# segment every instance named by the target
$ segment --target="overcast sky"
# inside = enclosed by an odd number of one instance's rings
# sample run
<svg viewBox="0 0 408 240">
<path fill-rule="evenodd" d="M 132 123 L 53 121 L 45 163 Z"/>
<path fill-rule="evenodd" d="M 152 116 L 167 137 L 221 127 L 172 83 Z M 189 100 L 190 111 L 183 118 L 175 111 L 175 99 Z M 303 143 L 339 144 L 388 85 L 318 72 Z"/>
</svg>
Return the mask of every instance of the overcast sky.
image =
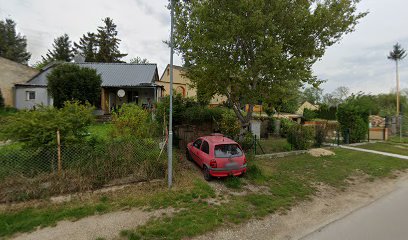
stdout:
<svg viewBox="0 0 408 240">
<path fill-rule="evenodd" d="M 129 54 L 125 60 L 138 56 L 158 64 L 160 74 L 169 61 L 169 50 L 163 41 L 169 38 L 170 24 L 169 12 L 166 8 L 167 0 L 65 0 L 0 0 L 0 19 L 10 18 L 16 21 L 18 30 L 28 38 L 28 51 L 32 53 L 30 65 L 39 60 L 51 46 L 53 39 L 67 32 L 72 41 L 77 41 L 85 33 L 89 31 L 96 31 L 97 27 L 102 25 L 102 19 L 108 16 L 112 18 L 118 27 L 119 37 L 122 41 L 120 47 L 121 51 Z M 323 59 L 314 66 L 315 74 L 320 78 L 328 81 L 321 86 L 326 92 L 330 92 L 339 86 L 347 86 L 354 92 L 362 91 L 368 93 L 388 92 L 395 87 L 395 65 L 386 58 L 393 45 L 398 41 L 404 48 L 408 49 L 408 0 L 363 0 L 359 5 L 360 11 L 370 11 L 369 15 L 364 18 L 357 27 L 355 32 L 348 35 L 338 44 L 329 48 Z M 408 58 L 400 64 L 401 86 L 408 89 Z M 175 64 L 181 64 L 181 59 L 175 55 Z"/>
</svg>

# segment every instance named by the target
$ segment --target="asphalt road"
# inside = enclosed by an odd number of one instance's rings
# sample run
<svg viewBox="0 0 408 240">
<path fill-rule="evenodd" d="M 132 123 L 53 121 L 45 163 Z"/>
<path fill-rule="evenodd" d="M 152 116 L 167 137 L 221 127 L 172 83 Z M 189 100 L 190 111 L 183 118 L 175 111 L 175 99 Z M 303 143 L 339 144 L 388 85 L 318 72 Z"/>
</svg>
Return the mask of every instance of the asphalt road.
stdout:
<svg viewBox="0 0 408 240">
<path fill-rule="evenodd" d="M 386 240 L 408 240 L 408 181 L 400 182 L 396 190 L 374 202 L 366 206 L 355 211 L 341 219 L 335 221 L 319 230 L 312 233 L 302 238 L 302 240 Z"/>
</svg>

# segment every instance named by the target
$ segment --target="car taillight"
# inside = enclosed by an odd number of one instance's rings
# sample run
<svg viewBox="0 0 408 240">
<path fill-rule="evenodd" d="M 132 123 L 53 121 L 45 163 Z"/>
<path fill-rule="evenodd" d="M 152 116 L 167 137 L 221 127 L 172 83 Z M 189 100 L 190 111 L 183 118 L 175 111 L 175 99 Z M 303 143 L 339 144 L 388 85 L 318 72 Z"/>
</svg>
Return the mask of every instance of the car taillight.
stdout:
<svg viewBox="0 0 408 240">
<path fill-rule="evenodd" d="M 217 168 L 217 163 L 215 159 L 212 159 L 210 162 L 210 167 L 213 168 Z"/>
</svg>

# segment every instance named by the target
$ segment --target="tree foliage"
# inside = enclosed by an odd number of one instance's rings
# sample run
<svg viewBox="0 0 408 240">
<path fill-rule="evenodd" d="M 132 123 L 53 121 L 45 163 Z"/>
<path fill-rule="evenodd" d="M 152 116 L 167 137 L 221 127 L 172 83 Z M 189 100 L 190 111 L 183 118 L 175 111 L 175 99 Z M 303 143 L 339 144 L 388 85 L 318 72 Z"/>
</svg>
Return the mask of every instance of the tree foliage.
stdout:
<svg viewBox="0 0 408 240">
<path fill-rule="evenodd" d="M 7 117 L 6 118 L 2 126 L 0 136 L 4 139 L 8 139 L 22 142 L 29 146 L 37 147 L 41 147 L 45 145 L 56 145 L 56 131 L 59 130 L 61 137 L 61 142 L 66 143 L 78 142 L 84 139 L 84 136 L 86 136 L 87 128 L 92 122 L 94 118 L 92 114 L 93 109 L 89 104 L 83 105 L 76 101 L 74 102 L 66 102 L 61 109 L 52 108 L 52 107 L 39 106 L 36 111 L 19 111 Z"/>
<path fill-rule="evenodd" d="M 4 21 L 0 19 L 0 56 L 19 63 L 26 64 L 32 55 L 27 51 L 27 40 L 25 36 L 20 35 L 16 30 L 16 23 L 11 19 L 5 19 Z"/>
<path fill-rule="evenodd" d="M 96 35 L 97 43 L 98 47 L 98 51 L 96 55 L 96 62 L 121 62 L 121 58 L 125 57 L 128 54 L 121 53 L 119 49 L 119 44 L 121 40 L 117 36 L 118 33 L 116 29 L 116 25 L 111 18 L 107 17 L 108 18 L 103 19 L 104 26 L 98 27 Z"/>
<path fill-rule="evenodd" d="M 359 142 L 365 139 L 367 135 L 368 131 L 369 117 L 370 112 L 371 104 L 370 98 L 365 95 L 360 94 L 350 96 L 345 102 L 339 105 L 337 113 L 337 118 L 340 125 L 341 131 L 345 140 L 348 138 L 350 143 L 354 143 Z"/>
<path fill-rule="evenodd" d="M 76 100 L 82 103 L 88 102 L 94 105 L 98 103 L 101 90 L 101 82 L 102 84 L 101 76 L 93 69 L 79 66 L 72 64 L 66 63 L 56 66 L 47 77 L 48 79 L 48 89 L 54 101 L 54 106 L 59 108 L 62 107 L 65 101 Z"/>
<path fill-rule="evenodd" d="M 393 50 L 389 53 L 388 59 L 395 61 L 399 61 L 404 59 L 407 55 L 405 49 L 403 49 L 399 43 L 397 43 L 393 46 Z"/>
<path fill-rule="evenodd" d="M 85 62 L 95 62 L 98 48 L 97 49 L 98 42 L 95 34 L 90 32 L 87 32 L 89 33 L 83 35 L 80 39 L 78 43 L 74 42 L 74 52 L 81 55 L 85 58 Z"/>
<path fill-rule="evenodd" d="M 341 87 L 336 88 L 333 92 L 325 94 L 322 99 L 323 103 L 329 106 L 330 107 L 337 107 L 337 106 L 345 101 L 349 95 L 350 90 L 348 89 L 350 88 L 343 86 L 339 86 Z"/>
<path fill-rule="evenodd" d="M 356 13 L 356 6 L 359 0 L 294 1 L 280 0 L 273 1 L 259 0 L 243 0 L 231 1 L 227 0 L 213 1 L 193 0 L 189 1 L 178 1 L 176 5 L 175 44 L 176 50 L 180 52 L 186 64 L 188 76 L 195 85 L 203 82 L 209 92 L 227 96 L 242 126 L 247 127 L 252 116 L 252 109 L 245 116 L 241 111 L 241 103 L 253 105 L 260 101 L 271 102 L 275 99 L 284 97 L 288 89 L 297 89 L 305 83 L 317 86 L 320 82 L 312 73 L 312 65 L 324 55 L 326 48 L 338 42 L 344 34 L 352 32 L 359 19 L 363 17 L 366 13 Z"/>
<path fill-rule="evenodd" d="M 142 59 L 142 58 L 138 56 L 134 58 L 132 58 L 129 62 L 129 63 L 136 64 L 146 64 L 150 62 L 145 58 Z"/>
<path fill-rule="evenodd" d="M 313 104 L 317 104 L 321 103 L 322 99 L 322 94 L 323 90 L 319 88 L 311 87 L 307 87 L 301 94 L 301 102 L 303 102 L 307 101 Z"/>
<path fill-rule="evenodd" d="M 64 33 L 64 35 L 58 37 L 54 39 L 53 48 L 52 50 L 48 50 L 48 52 L 45 57 L 43 56 L 42 55 L 42 60 L 44 63 L 48 63 L 52 61 L 59 61 L 70 62 L 74 56 L 73 53 L 72 45 L 68 35 Z"/>
<path fill-rule="evenodd" d="M 112 117 L 112 121 L 114 125 L 113 134 L 115 137 L 119 137 L 146 138 L 152 136 L 152 132 L 154 132 L 153 122 L 152 122 L 148 111 L 135 104 L 123 104 L 118 111 L 113 113 Z"/>
</svg>

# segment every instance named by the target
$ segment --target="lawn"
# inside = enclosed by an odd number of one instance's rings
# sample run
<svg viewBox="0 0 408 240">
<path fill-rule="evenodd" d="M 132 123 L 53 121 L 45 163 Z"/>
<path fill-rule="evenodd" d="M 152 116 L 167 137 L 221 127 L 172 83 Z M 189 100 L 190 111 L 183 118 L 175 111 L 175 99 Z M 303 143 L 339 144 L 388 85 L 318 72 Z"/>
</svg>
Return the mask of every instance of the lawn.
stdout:
<svg viewBox="0 0 408 240">
<path fill-rule="evenodd" d="M 404 155 L 408 156 L 408 144 L 398 144 L 394 142 L 378 142 L 376 143 L 369 143 L 364 145 L 358 146 L 360 148 L 378 151 L 386 152 L 396 154 Z"/>
<path fill-rule="evenodd" d="M 390 137 L 388 142 L 395 143 L 408 143 L 408 137 L 406 136 L 401 138 L 398 136 L 393 136 L 391 137 Z"/>
<path fill-rule="evenodd" d="M 89 126 L 88 129 L 90 138 L 91 137 L 93 137 L 102 140 L 107 140 L 112 129 L 113 129 L 113 125 L 110 123 L 97 123 L 99 124 L 94 124 Z"/>
<path fill-rule="evenodd" d="M 262 139 L 260 140 L 258 146 L 257 144 L 257 149 L 256 154 L 261 154 L 265 153 L 265 154 L 281 152 L 286 152 L 291 150 L 291 146 L 290 145 L 285 138 L 270 138 L 266 139 Z M 263 149 L 263 153 L 262 151 Z"/>
<path fill-rule="evenodd" d="M 261 159 L 249 160 L 249 171 L 245 177 L 219 180 L 213 180 L 227 186 L 233 191 L 247 192 L 240 195 L 216 191 L 203 179 L 197 168 L 183 161 L 183 166 L 175 174 L 176 180 L 173 190 L 167 190 L 165 182 L 148 184 L 141 186 L 136 186 L 111 194 L 96 194 L 87 199 L 77 200 L 63 204 L 51 204 L 47 201 L 32 208 L 17 208 L 0 211 L 0 238 L 19 232 L 31 231 L 38 227 L 50 226 L 63 219 L 75 220 L 86 216 L 135 207 L 144 207 L 148 209 L 171 208 L 179 209 L 174 215 L 151 219 L 147 224 L 134 229 L 130 229 L 121 231 L 121 237 L 129 239 L 185 239 L 224 227 L 242 223 L 254 218 L 261 218 L 269 214 L 286 211 L 299 202 L 308 199 L 316 193 L 315 183 L 320 182 L 342 190 L 349 184 L 345 180 L 352 176 L 360 176 L 371 180 L 378 178 L 393 176 L 393 171 L 408 168 L 408 162 L 399 159 L 343 149 L 335 149 L 336 156 L 320 157 L 313 157 L 306 154 L 271 160 Z M 253 185 L 262 186 L 266 190 L 262 192 L 251 192 L 244 190 L 245 185 Z"/>
</svg>

